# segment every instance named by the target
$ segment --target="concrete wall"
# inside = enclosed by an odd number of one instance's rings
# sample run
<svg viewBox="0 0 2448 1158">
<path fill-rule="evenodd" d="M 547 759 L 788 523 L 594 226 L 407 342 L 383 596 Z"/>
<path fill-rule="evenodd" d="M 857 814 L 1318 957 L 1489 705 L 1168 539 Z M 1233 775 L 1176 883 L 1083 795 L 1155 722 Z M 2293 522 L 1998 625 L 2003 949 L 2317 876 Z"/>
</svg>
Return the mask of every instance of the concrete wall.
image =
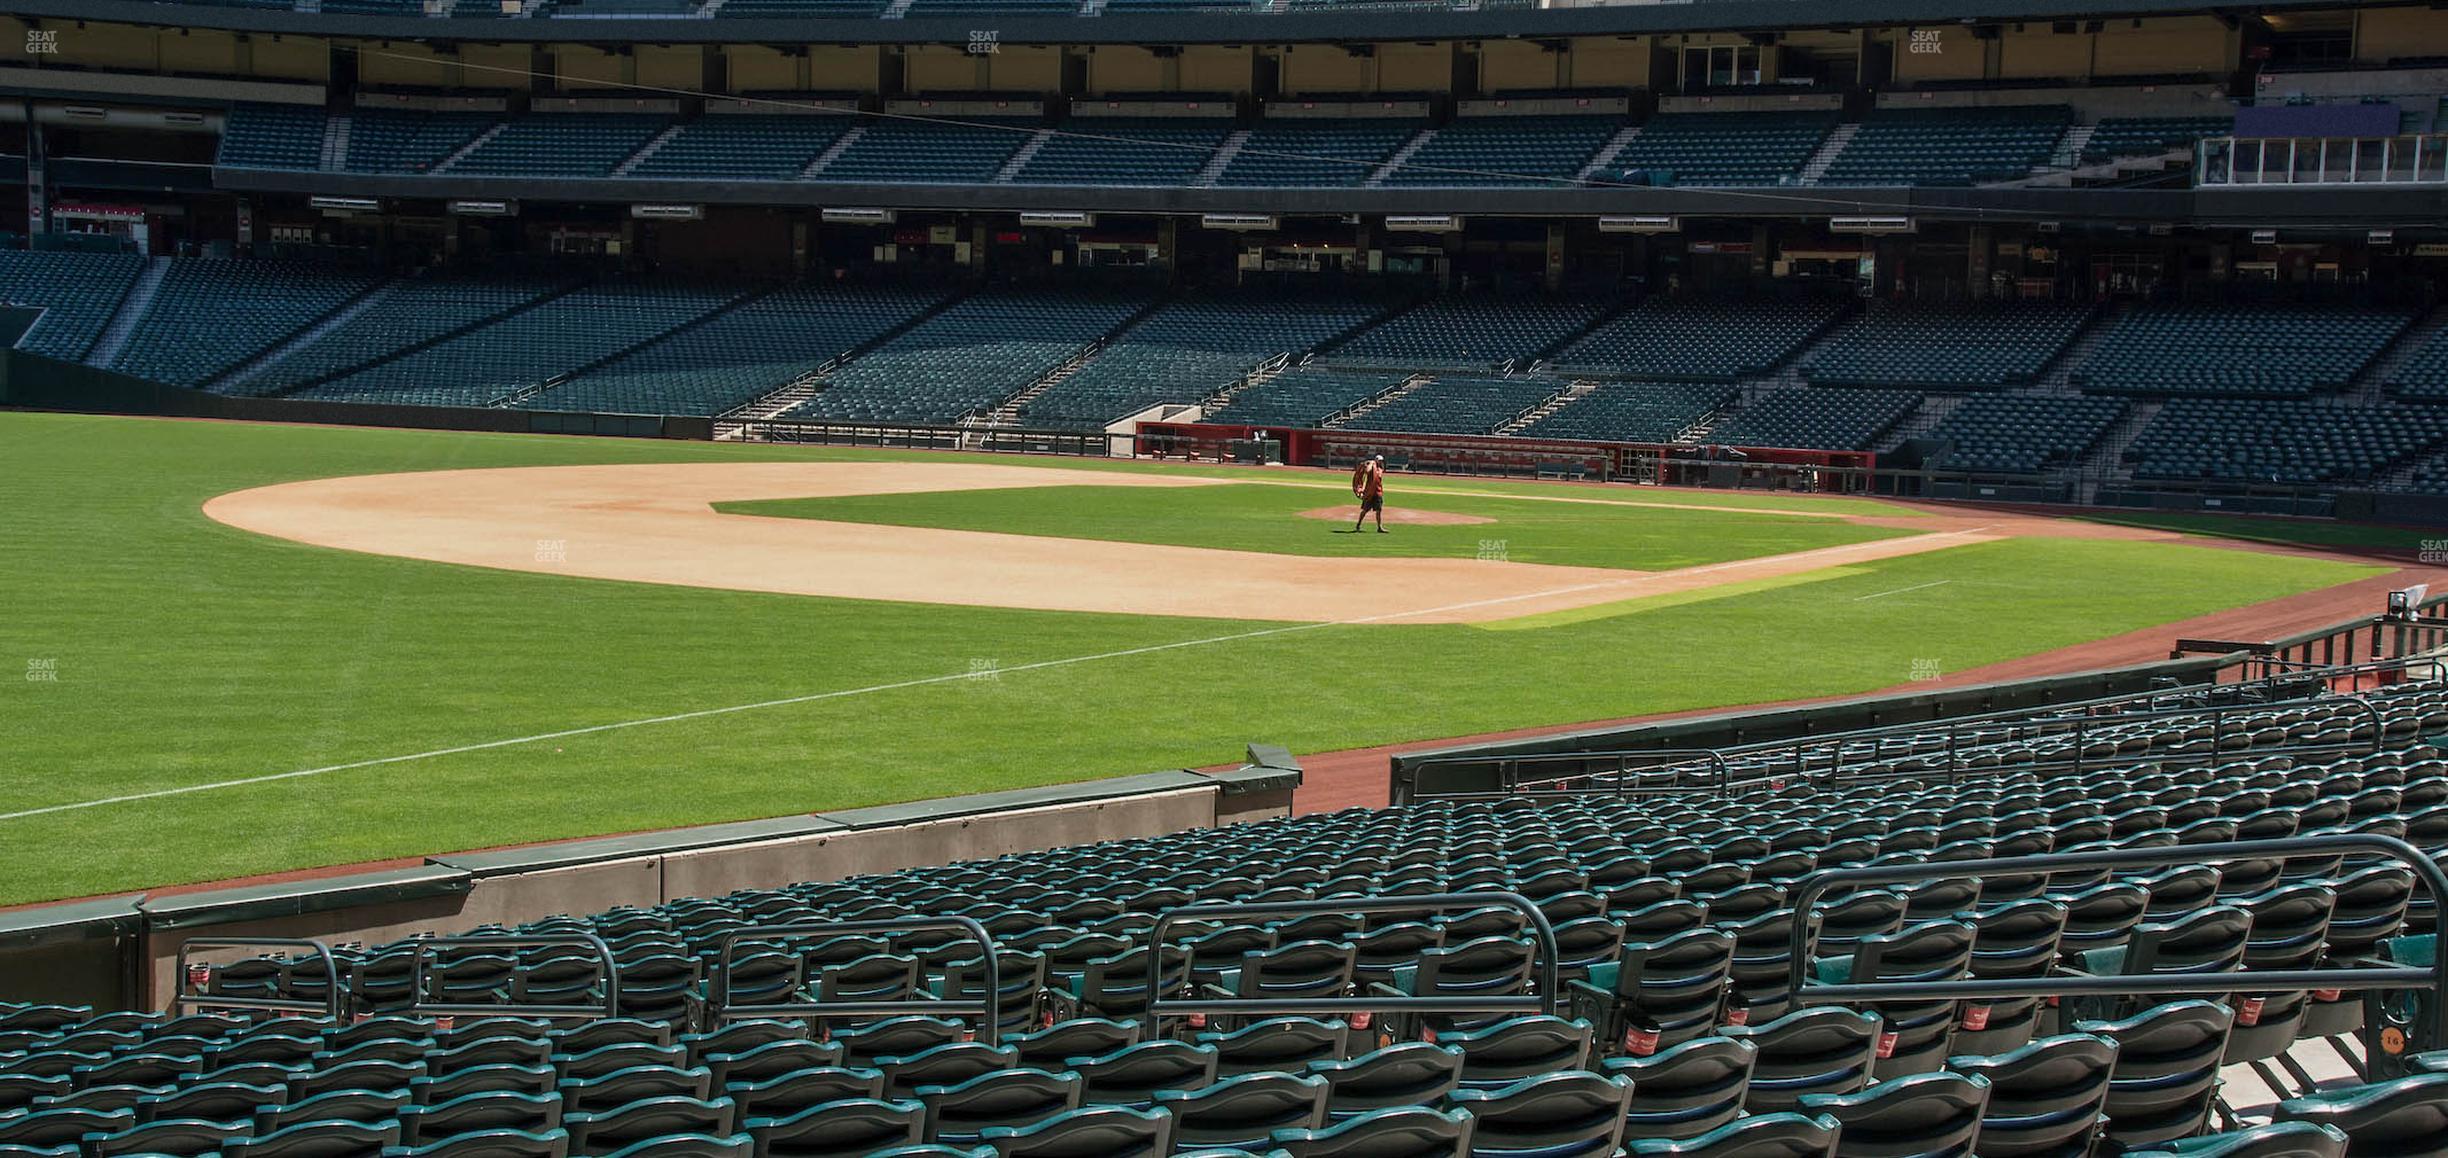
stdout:
<svg viewBox="0 0 2448 1158">
<path fill-rule="evenodd" d="M 421 933 L 458 934 L 487 924 L 513 925 L 563 913 L 590 913 L 622 905 L 651 906 L 668 900 L 881 872 L 1115 839 L 1151 837 L 1177 831 L 1289 815 L 1291 787 L 1234 794 L 1213 784 L 960 815 L 915 817 L 904 823 L 865 824 L 774 839 L 661 852 L 561 866 L 478 875 L 466 892 L 381 901 L 252 919 L 219 919 L 210 912 L 172 913 L 138 939 L 139 989 L 148 1008 L 164 1008 L 174 994 L 180 945 L 197 937 L 278 937 L 337 943 L 390 941 Z M 200 952 L 198 960 L 223 961 L 251 955 L 254 950 Z"/>
</svg>

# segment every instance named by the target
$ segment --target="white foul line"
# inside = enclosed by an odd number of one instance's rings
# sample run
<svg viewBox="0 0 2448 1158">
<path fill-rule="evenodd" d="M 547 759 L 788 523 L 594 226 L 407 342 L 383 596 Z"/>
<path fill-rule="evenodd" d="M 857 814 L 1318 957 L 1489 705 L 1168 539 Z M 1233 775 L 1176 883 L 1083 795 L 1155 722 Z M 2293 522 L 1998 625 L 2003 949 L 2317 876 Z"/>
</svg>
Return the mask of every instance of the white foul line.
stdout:
<svg viewBox="0 0 2448 1158">
<path fill-rule="evenodd" d="M 976 679 L 980 672 L 964 672 L 620 721 L 298 770 L 148 791 L 0 813 L 0 821 L 5 821 L 368 768 L 518 746 L 553 740 Z M 1523 593 L 1434 607 L 1326 622 L 1292 624 L 1230 634 L 1028 663 L 997 670 L 996 675 L 1054 668 L 1202 646 L 1337 627 L 1364 625 L 1636 584 L 1663 574 L 1692 575 L 1755 564 L 1761 559 L 1742 559 L 1663 573 L 1635 575 L 1536 592 Z M 1936 534 L 1931 538 L 1950 538 L 1977 534 L 1986 528 Z"/>
<path fill-rule="evenodd" d="M 1856 597 L 1854 601 L 1862 601 L 1931 588 L 1952 583 L 1951 578 L 1927 583 L 1886 591 Z"/>
</svg>

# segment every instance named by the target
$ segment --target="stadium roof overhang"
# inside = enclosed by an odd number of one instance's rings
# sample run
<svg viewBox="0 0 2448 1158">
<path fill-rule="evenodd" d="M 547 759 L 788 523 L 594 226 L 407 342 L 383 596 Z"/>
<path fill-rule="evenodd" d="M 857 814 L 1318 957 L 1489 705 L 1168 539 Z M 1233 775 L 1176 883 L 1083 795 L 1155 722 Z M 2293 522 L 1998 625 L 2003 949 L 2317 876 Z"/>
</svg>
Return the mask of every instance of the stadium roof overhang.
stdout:
<svg viewBox="0 0 2448 1158">
<path fill-rule="evenodd" d="M 1790 0 L 1719 0 L 1543 9 L 1302 11 L 1281 13 L 1113 14 L 1094 17 L 997 15 L 898 19 L 477 19 L 342 15 L 131 0 L 0 0 L 0 15 L 362 39 L 582 43 L 967 44 L 971 31 L 990 25 L 1002 44 L 1273 44 L 1311 42 L 1491 40 L 1709 32 L 1750 32 L 2199 15 L 2239 18 L 2262 13 L 2392 5 L 2342 4 L 2335 0 L 2263 0 L 2241 5 L 2159 0 L 1827 0 L 1806 6 Z"/>
</svg>

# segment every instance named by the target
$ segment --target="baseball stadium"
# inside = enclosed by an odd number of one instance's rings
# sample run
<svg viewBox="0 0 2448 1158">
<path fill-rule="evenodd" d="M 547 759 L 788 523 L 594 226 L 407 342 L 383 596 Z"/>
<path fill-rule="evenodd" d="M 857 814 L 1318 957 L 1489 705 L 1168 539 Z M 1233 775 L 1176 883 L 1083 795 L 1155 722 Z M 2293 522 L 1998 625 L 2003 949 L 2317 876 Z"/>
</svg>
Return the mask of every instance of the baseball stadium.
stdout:
<svg viewBox="0 0 2448 1158">
<path fill-rule="evenodd" d="M 0 244 L 0 1155 L 57 1158 L 1164 1158 L 2403 1158 L 2448 1154 L 2448 9 L 2332 0 L 1685 0 L 0 0 Z"/>
</svg>

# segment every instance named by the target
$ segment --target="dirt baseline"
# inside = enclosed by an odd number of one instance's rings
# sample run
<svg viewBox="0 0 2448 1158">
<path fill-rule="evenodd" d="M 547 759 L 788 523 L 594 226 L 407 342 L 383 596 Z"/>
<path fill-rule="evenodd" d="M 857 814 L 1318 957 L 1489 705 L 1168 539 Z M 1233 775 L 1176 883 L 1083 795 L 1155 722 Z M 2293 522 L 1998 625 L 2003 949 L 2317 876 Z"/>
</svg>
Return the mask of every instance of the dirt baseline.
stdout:
<svg viewBox="0 0 2448 1158">
<path fill-rule="evenodd" d="M 1986 528 L 1938 522 L 1925 534 L 1656 573 L 1453 558 L 1338 558 L 725 514 L 712 510 L 713 502 L 1069 485 L 1173 487 L 1232 485 L 1232 480 L 968 463 L 877 462 L 873 463 L 710 463 L 505 468 L 343 477 L 282 484 L 220 495 L 204 504 L 206 516 L 240 529 L 327 547 L 499 569 L 738 590 L 975 606 L 1322 623 L 1451 623 L 1491 621 L 1912 554 L 2005 537 Z"/>
</svg>

